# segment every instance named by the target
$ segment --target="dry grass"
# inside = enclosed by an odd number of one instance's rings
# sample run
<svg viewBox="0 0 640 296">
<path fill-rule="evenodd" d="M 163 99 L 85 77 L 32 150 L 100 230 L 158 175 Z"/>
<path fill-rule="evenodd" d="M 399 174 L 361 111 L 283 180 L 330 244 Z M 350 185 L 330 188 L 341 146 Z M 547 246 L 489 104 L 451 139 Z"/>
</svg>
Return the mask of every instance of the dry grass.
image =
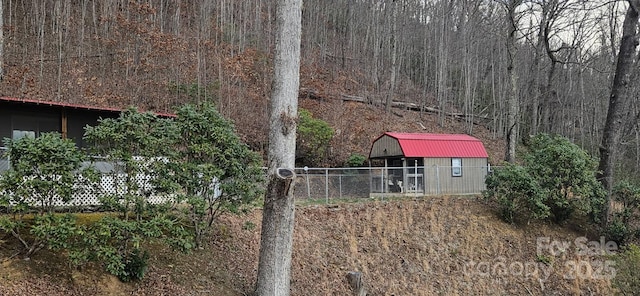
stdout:
<svg viewBox="0 0 640 296">
<path fill-rule="evenodd" d="M 566 279 L 566 261 L 571 260 L 600 260 L 576 255 L 570 251 L 558 256 L 550 256 L 551 267 L 539 262 L 536 252 L 536 237 L 548 237 L 552 240 L 572 241 L 585 234 L 552 225 L 541 224 L 518 227 L 503 223 L 483 202 L 472 197 L 429 197 L 431 198 L 349 203 L 328 206 L 322 205 L 301 206 L 297 209 L 292 272 L 292 295 L 350 295 L 345 275 L 350 271 L 361 271 L 370 295 L 606 295 L 612 292 L 608 280 Z M 260 209 L 246 215 L 222 217 L 207 246 L 190 254 L 180 254 L 163 247 L 156 247 L 149 272 L 142 282 L 124 284 L 90 265 L 79 271 L 71 268 L 61 259 L 44 252 L 28 261 L 17 258 L 7 258 L 13 246 L 6 243 L 0 249 L 4 258 L 0 265 L 0 295 L 245 295 L 250 293 L 256 276 L 261 218 Z M 529 263 L 539 267 L 538 271 L 520 274 L 493 269 L 486 273 L 477 263 L 485 263 L 494 268 L 500 262 L 508 265 Z M 548 278 L 542 271 L 542 265 L 553 271 Z"/>
<path fill-rule="evenodd" d="M 545 225 L 532 225 L 522 228 L 504 224 L 481 202 L 474 198 L 440 197 L 422 199 L 347 205 L 335 209 L 307 208 L 298 210 L 294 275 L 300 279 L 294 287 L 294 295 L 306 295 L 305 291 L 316 291 L 316 295 L 339 295 L 347 293 L 343 278 L 348 270 L 361 271 L 372 295 L 547 295 L 556 293 L 560 295 L 605 294 L 610 291 L 609 282 L 594 280 L 568 280 L 564 278 L 566 271 L 562 257 L 555 260 L 552 274 L 545 281 L 542 272 L 518 275 L 518 270 L 504 274 L 495 269 L 486 273 L 471 262 L 485 262 L 493 268 L 500 261 L 517 268 L 518 263 L 538 264 L 536 252 L 536 237 L 546 236 L 558 240 L 572 241 L 581 234 Z"/>
</svg>

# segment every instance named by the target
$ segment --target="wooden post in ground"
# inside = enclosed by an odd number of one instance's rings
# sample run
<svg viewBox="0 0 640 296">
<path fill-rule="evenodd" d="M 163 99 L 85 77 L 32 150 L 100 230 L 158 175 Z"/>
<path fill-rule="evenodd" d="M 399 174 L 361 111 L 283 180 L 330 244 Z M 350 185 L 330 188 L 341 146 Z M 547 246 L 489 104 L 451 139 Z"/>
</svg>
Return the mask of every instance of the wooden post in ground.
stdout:
<svg viewBox="0 0 640 296">
<path fill-rule="evenodd" d="M 360 296 L 366 296 L 367 294 L 362 278 L 362 274 L 361 272 L 353 271 L 349 271 L 346 276 L 348 281 L 348 282 L 354 293 L 353 295 Z"/>
</svg>

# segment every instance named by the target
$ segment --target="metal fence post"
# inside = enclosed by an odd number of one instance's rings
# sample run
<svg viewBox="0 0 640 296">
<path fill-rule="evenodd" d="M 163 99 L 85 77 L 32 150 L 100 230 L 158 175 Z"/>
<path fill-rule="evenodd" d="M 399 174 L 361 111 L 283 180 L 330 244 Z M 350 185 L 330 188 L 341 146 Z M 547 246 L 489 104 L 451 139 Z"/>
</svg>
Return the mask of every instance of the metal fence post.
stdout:
<svg viewBox="0 0 640 296">
<path fill-rule="evenodd" d="M 440 182 L 439 166 L 437 165 L 435 166 L 436 170 L 436 194 L 440 194 L 441 193 Z"/>
<path fill-rule="evenodd" d="M 303 169 L 305 173 L 306 182 L 307 190 L 307 196 L 310 200 L 311 197 L 310 190 L 310 184 L 309 180 L 308 171 L 309 170 L 308 166 L 305 166 Z"/>
<path fill-rule="evenodd" d="M 416 159 L 414 163 L 414 193 L 417 193 L 418 191 L 418 160 Z"/>
<path fill-rule="evenodd" d="M 329 195 L 329 184 L 328 186 L 329 181 L 329 177 L 328 168 L 325 168 L 325 192 L 326 202 L 328 205 Z"/>
</svg>

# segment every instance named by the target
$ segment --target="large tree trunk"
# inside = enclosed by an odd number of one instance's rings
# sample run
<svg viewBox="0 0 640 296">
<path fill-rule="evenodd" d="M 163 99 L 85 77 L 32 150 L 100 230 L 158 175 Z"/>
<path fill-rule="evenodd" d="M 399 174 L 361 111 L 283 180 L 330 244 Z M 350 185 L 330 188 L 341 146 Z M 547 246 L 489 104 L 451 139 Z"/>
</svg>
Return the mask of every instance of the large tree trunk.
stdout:
<svg viewBox="0 0 640 296">
<path fill-rule="evenodd" d="M 540 25 L 539 25 L 536 44 L 534 48 L 534 55 L 531 68 L 531 73 L 528 84 L 529 89 L 529 93 L 531 96 L 531 120 L 529 132 L 530 135 L 535 135 L 538 133 L 539 121 L 539 106 L 541 91 L 539 72 L 541 72 L 541 68 L 540 64 L 542 57 L 542 53 L 544 49 L 545 28 L 547 23 L 547 14 L 544 10 L 547 6 L 543 6 L 543 12 L 541 15 Z"/>
<path fill-rule="evenodd" d="M 268 157 L 269 157 L 268 182 L 263 212 L 261 243 L 256 291 L 256 295 L 289 295 L 292 246 L 295 213 L 292 178 L 291 174 L 283 176 L 277 172 L 279 168 L 293 170 L 295 163 L 296 129 L 299 81 L 301 24 L 301 12 L 302 0 L 279 0 L 277 8 L 277 28 L 274 69 L 274 79 L 271 100 L 270 127 Z"/>
<path fill-rule="evenodd" d="M 505 160 L 512 163 L 515 162 L 516 154 L 517 136 L 518 132 L 517 123 L 517 114 L 519 109 L 518 86 L 518 79 L 517 74 L 514 68 L 516 52 L 516 35 L 518 22 L 516 18 L 516 8 L 521 4 L 521 0 L 511 0 L 506 4 L 507 14 L 507 40 L 506 44 L 507 48 L 507 58 L 508 62 L 507 67 L 507 74 L 510 82 L 507 100 L 507 113 L 506 147 Z"/>
<path fill-rule="evenodd" d="M 610 199 L 614 181 L 614 166 L 616 157 L 618 152 L 616 147 L 619 145 L 623 126 L 623 113 L 628 106 L 631 99 L 632 87 L 632 79 L 636 58 L 636 48 L 638 44 L 637 25 L 638 27 L 640 0 L 630 0 L 623 24 L 623 34 L 617 59 L 615 74 L 609 99 L 609 106 L 601 143 L 600 148 L 599 174 L 598 178 L 605 188 L 607 192 L 607 197 L 602 222 L 605 227 L 608 221 Z"/>
<path fill-rule="evenodd" d="M 398 43 L 397 20 L 397 5 L 395 0 L 392 0 L 391 3 L 392 8 L 392 12 L 390 42 L 391 67 L 390 72 L 390 84 L 386 99 L 385 110 L 388 114 L 390 112 L 393 101 L 395 94 L 396 83 L 397 67 L 397 50 Z"/>
<path fill-rule="evenodd" d="M 1 0 L 0 2 L 0 81 L 2 81 L 4 76 L 4 25 L 4 18 L 3 5 Z"/>
</svg>

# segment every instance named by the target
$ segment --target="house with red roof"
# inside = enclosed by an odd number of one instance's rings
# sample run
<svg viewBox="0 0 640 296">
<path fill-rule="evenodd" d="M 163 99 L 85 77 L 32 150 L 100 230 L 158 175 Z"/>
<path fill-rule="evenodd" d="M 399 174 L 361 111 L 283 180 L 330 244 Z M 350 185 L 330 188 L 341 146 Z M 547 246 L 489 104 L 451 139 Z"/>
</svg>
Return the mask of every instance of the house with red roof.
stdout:
<svg viewBox="0 0 640 296">
<path fill-rule="evenodd" d="M 372 176 L 371 189 L 372 195 L 380 194 L 403 195 L 458 194 L 476 194 L 485 189 L 485 178 L 489 171 L 488 155 L 482 142 L 477 138 L 463 134 L 400 133 L 388 132 L 374 140 L 370 151 L 369 158 L 377 167 L 372 168 Z"/>
</svg>

